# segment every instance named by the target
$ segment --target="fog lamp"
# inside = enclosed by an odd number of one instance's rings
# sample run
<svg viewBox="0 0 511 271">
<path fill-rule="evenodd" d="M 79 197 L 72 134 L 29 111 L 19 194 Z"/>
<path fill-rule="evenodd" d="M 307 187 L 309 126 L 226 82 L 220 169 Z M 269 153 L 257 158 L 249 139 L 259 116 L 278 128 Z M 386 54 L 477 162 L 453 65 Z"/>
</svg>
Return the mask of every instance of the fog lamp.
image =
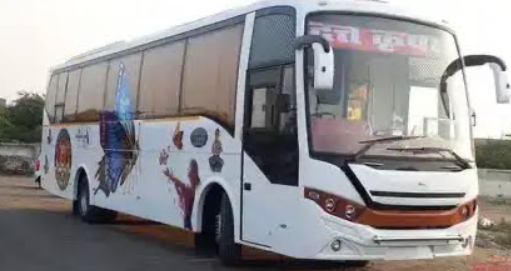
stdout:
<svg viewBox="0 0 511 271">
<path fill-rule="evenodd" d="M 335 252 L 336 252 L 340 251 L 342 247 L 342 243 L 341 240 L 337 239 L 333 241 L 331 245 L 331 249 Z"/>
</svg>

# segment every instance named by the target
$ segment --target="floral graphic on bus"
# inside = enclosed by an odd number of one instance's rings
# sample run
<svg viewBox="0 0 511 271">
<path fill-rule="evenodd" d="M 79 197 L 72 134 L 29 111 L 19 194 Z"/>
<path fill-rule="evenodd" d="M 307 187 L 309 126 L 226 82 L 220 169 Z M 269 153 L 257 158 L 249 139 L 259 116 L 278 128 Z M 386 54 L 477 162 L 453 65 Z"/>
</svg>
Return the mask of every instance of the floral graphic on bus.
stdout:
<svg viewBox="0 0 511 271">
<path fill-rule="evenodd" d="M 209 159 L 209 161 L 210 167 L 213 172 L 220 173 L 222 170 L 224 165 L 224 161 L 220 156 L 223 151 L 222 143 L 220 140 L 220 131 L 218 128 L 215 132 L 215 138 L 214 142 L 212 146 L 212 154 L 213 154 Z"/>
<path fill-rule="evenodd" d="M 173 142 L 175 146 L 178 150 L 182 150 L 183 148 L 183 144 L 184 130 L 183 132 L 180 128 L 180 123 L 178 122 L 176 126 L 175 131 L 173 137 Z"/>
<path fill-rule="evenodd" d="M 59 134 L 57 140 L 55 150 L 55 175 L 58 186 L 61 190 L 66 190 L 69 184 L 72 162 L 72 149 L 70 137 L 69 133 L 66 129 L 62 129 Z"/>
<path fill-rule="evenodd" d="M 189 184 L 186 184 L 176 177 L 169 168 L 166 168 L 163 173 L 167 178 L 169 183 L 173 184 L 177 193 L 179 197 L 179 206 L 182 212 L 184 228 L 188 230 L 192 230 L 192 220 L 191 222 L 193 208 L 195 199 L 196 190 L 200 184 L 199 169 L 198 164 L 196 160 L 191 160 L 189 166 L 188 170 L 188 174 Z"/>
<path fill-rule="evenodd" d="M 115 97 L 115 111 L 104 111 L 100 113 L 100 139 L 101 145 L 104 151 L 104 155 L 102 159 L 99 163 L 99 167 L 96 176 L 99 182 L 99 186 L 95 190 L 96 195 L 100 190 L 108 197 L 113 193 L 115 193 L 119 187 L 124 185 L 126 181 L 132 172 L 134 167 L 137 162 L 139 154 L 139 145 L 134 125 L 135 114 L 134 113 L 134 106 L 131 97 L 131 88 L 129 84 L 129 75 L 124 66 L 121 62 Z"/>
</svg>

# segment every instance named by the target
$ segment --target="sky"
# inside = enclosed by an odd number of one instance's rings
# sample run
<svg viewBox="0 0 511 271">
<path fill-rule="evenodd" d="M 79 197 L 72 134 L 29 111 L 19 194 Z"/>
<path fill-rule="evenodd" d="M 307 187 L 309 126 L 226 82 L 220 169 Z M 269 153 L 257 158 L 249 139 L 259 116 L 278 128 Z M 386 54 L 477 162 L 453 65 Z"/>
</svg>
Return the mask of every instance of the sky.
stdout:
<svg viewBox="0 0 511 271">
<path fill-rule="evenodd" d="M 48 78 L 48 72 L 51 67 L 62 63 L 71 57 L 84 52 L 116 41 L 134 38 L 152 33 L 228 9 L 254 2 L 254 0 L 217 0 L 213 1 L 151 0 L 138 1 L 116 0 L 0 0 L 0 98 L 14 99 L 18 91 L 23 90 L 44 93 Z M 427 12 L 433 12 L 447 19 L 458 33 L 464 54 L 477 54 L 484 53 L 498 55 L 511 64 L 511 36 L 504 20 L 508 15 L 510 4 L 502 0 L 466 0 L 462 1 L 434 0 L 386 0 Z M 489 78 L 489 71 L 482 69 L 475 69 L 469 72 L 469 84 L 473 106 L 478 114 L 478 123 L 475 136 L 500 138 L 503 133 L 511 132 L 511 106 L 496 106 L 492 83 L 480 78 Z"/>
</svg>

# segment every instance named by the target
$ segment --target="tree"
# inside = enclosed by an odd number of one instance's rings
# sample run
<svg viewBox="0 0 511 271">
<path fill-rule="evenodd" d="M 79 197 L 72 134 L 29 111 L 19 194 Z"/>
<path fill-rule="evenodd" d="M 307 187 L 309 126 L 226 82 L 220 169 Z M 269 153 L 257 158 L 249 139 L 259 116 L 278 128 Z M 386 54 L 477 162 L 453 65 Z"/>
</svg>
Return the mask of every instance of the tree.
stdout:
<svg viewBox="0 0 511 271">
<path fill-rule="evenodd" d="M 6 107 L 0 114 L 0 141 L 14 141 L 30 143 L 40 142 L 41 140 L 43 111 L 45 102 L 43 97 L 39 94 L 26 92 L 18 92 L 18 98 L 11 104 Z"/>
</svg>

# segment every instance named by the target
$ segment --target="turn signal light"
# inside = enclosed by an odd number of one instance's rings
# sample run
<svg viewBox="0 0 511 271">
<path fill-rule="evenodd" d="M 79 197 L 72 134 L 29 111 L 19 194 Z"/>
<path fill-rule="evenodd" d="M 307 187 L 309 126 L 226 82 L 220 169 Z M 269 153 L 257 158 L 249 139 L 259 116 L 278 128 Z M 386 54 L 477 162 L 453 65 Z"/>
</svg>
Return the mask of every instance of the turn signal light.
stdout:
<svg viewBox="0 0 511 271">
<path fill-rule="evenodd" d="M 467 220 L 474 216 L 477 209 L 477 200 L 473 200 L 475 201 L 470 202 L 465 205 L 460 207 L 459 210 L 461 216 L 466 220 Z"/>
<path fill-rule="evenodd" d="M 356 222 L 359 217 L 364 213 L 365 207 L 353 202 L 335 195 L 321 191 L 309 188 L 305 188 L 305 198 L 313 201 L 319 205 L 323 210 L 332 215 L 349 221 Z"/>
</svg>

